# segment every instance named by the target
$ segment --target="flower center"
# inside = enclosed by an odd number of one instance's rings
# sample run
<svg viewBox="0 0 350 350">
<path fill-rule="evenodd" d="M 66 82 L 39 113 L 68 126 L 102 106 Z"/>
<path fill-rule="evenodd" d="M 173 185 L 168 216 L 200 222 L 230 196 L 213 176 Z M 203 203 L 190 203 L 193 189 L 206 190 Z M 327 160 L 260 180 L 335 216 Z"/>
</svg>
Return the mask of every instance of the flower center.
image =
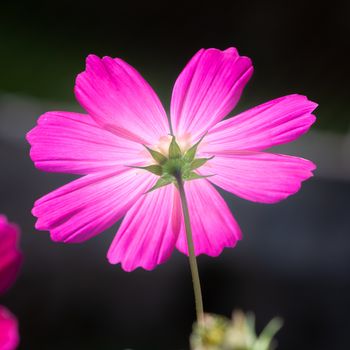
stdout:
<svg viewBox="0 0 350 350">
<path fill-rule="evenodd" d="M 178 143 L 174 136 L 168 136 L 161 139 L 159 144 L 153 149 L 145 146 L 156 163 L 148 166 L 138 167 L 159 176 L 159 178 L 157 182 L 149 191 L 165 186 L 172 183 L 176 184 L 180 181 L 186 181 L 204 178 L 209 176 L 196 174 L 195 170 L 199 168 L 212 158 L 196 158 L 197 149 L 204 136 L 195 144 L 189 148 L 189 138 L 184 138 Z"/>
<path fill-rule="evenodd" d="M 173 138 L 173 136 L 169 135 L 160 138 L 159 142 L 152 148 L 155 150 L 161 153 L 167 157 L 168 157 L 169 148 Z M 192 143 L 192 139 L 190 134 L 186 134 L 176 139 L 176 142 L 180 148 L 180 149 L 183 154 L 190 148 Z"/>
</svg>

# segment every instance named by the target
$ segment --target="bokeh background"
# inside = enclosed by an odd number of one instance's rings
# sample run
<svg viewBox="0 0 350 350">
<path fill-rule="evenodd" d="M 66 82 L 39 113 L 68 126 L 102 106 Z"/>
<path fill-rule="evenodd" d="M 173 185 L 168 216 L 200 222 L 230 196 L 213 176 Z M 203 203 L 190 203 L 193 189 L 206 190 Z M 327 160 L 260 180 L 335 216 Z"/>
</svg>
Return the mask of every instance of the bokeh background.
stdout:
<svg viewBox="0 0 350 350">
<path fill-rule="evenodd" d="M 243 230 L 244 238 L 234 250 L 227 250 L 218 258 L 199 257 L 199 262 L 206 310 L 229 316 L 234 307 L 256 312 L 258 331 L 274 316 L 281 316 L 286 322 L 278 336 L 279 350 L 348 349 L 350 326 L 350 219 L 349 48 L 350 2 L 334 0 L 329 2 L 299 0 L 272 2 L 255 0 L 222 2 L 160 1 L 32 1 L 4 2 L 0 6 L 0 211 L 21 225 L 23 232 L 21 245 L 26 258 L 18 283 L 1 301 L 19 317 L 22 341 L 20 350 L 90 349 L 179 350 L 188 348 L 188 336 L 195 316 L 188 263 L 183 255 L 175 252 L 169 261 L 152 272 L 138 271 L 129 274 L 107 263 L 105 255 L 118 225 L 81 246 L 52 243 L 47 233 L 35 231 L 30 210 L 35 199 L 70 180 L 70 176 L 43 173 L 35 169 L 29 159 L 25 133 L 34 126 L 38 116 L 48 110 L 81 110 L 72 95 L 75 75 L 83 70 L 85 56 L 90 53 L 121 57 L 136 67 L 156 90 L 168 109 L 172 85 L 186 62 L 201 47 L 227 48 L 232 45 L 254 60 L 255 73 L 238 106 L 237 112 L 270 99 L 295 92 L 305 94 L 320 105 L 317 111 L 318 121 L 311 132 L 292 144 L 281 147 L 277 150 L 315 160 L 318 166 L 315 177 L 305 183 L 299 193 L 283 202 L 273 205 L 254 204 L 228 194 L 224 195 Z"/>
</svg>

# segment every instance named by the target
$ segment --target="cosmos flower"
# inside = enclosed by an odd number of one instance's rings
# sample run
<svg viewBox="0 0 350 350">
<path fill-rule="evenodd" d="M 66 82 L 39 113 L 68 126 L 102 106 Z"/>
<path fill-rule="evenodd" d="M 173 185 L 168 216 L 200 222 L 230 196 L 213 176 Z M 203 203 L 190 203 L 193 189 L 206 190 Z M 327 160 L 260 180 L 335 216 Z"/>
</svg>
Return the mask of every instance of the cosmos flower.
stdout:
<svg viewBox="0 0 350 350">
<path fill-rule="evenodd" d="M 3 294 L 12 285 L 16 278 L 22 260 L 22 256 L 18 248 L 19 232 L 17 226 L 8 222 L 5 216 L 0 215 L 0 294 Z M 16 349 L 19 343 L 18 325 L 15 316 L 8 310 L 4 307 L 0 305 L 0 350 L 12 350 Z"/>
<path fill-rule="evenodd" d="M 22 256 L 20 252 L 18 247 L 19 235 L 19 231 L 18 227 L 14 224 L 8 222 L 6 217 L 0 214 L 0 295 L 7 291 L 9 287 L 13 284 L 17 276 L 22 260 Z"/>
<path fill-rule="evenodd" d="M 292 141 L 306 132 L 315 121 L 315 117 L 311 114 L 317 105 L 301 95 L 290 95 L 275 99 L 225 120 L 240 98 L 243 89 L 252 75 L 253 69 L 250 59 L 239 55 L 235 47 L 223 51 L 212 49 L 202 49 L 191 59 L 177 79 L 172 92 L 169 123 L 165 110 L 154 91 L 135 69 L 119 58 L 88 56 L 85 71 L 76 78 L 75 96 L 87 114 L 64 112 L 48 112 L 41 116 L 36 127 L 28 133 L 27 139 L 31 145 L 30 155 L 37 168 L 45 171 L 77 174 L 83 176 L 37 200 L 32 211 L 37 218 L 36 229 L 50 231 L 53 240 L 70 243 L 83 242 L 104 231 L 125 216 L 108 252 L 108 259 L 112 264 L 121 263 L 124 270 L 129 271 L 139 267 L 149 270 L 168 259 L 175 247 L 184 254 L 188 253 L 185 231 L 175 175 L 181 173 L 188 202 L 196 255 L 203 254 L 217 257 L 225 247 L 233 247 L 241 237 L 241 232 L 227 205 L 213 184 L 238 196 L 255 202 L 275 203 L 298 191 L 302 182 L 310 177 L 315 167 L 313 163 L 302 158 L 265 152 L 270 147 Z"/>
<path fill-rule="evenodd" d="M 4 307 L 0 305 L 0 350 L 12 350 L 16 349 L 19 343 L 18 325 L 15 316 L 8 310 Z"/>
</svg>

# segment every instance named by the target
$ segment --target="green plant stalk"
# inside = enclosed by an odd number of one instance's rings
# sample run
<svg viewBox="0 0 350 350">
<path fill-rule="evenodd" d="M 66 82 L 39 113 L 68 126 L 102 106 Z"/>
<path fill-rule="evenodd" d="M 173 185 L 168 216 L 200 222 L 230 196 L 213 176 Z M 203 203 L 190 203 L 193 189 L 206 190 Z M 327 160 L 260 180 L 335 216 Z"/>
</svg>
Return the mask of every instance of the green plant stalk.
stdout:
<svg viewBox="0 0 350 350">
<path fill-rule="evenodd" d="M 193 288 L 194 292 L 195 304 L 196 308 L 197 320 L 199 324 L 203 324 L 204 320 L 204 316 L 202 296 L 200 281 L 197 262 L 195 254 L 191 227 L 190 220 L 189 212 L 187 200 L 184 188 L 184 184 L 181 175 L 176 177 L 177 181 L 178 188 L 180 195 L 185 226 L 188 247 L 190 268 L 192 277 Z"/>
</svg>

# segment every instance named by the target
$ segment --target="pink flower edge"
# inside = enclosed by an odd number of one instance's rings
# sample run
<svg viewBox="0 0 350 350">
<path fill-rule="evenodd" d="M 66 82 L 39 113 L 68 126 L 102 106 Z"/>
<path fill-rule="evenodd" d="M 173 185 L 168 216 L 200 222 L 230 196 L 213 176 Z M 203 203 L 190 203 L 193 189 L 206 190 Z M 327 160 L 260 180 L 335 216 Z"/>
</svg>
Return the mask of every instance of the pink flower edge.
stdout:
<svg viewBox="0 0 350 350">
<path fill-rule="evenodd" d="M 20 340 L 19 336 L 18 323 L 16 317 L 7 309 L 3 306 L 0 305 L 0 350 L 13 350 L 17 348 L 19 344 Z"/>
<path fill-rule="evenodd" d="M 20 233 L 19 229 L 16 224 L 9 223 L 7 219 L 4 215 L 0 215 L 0 294 L 5 293 L 13 284 L 17 277 L 22 261 L 22 255 L 18 247 Z"/>
</svg>

